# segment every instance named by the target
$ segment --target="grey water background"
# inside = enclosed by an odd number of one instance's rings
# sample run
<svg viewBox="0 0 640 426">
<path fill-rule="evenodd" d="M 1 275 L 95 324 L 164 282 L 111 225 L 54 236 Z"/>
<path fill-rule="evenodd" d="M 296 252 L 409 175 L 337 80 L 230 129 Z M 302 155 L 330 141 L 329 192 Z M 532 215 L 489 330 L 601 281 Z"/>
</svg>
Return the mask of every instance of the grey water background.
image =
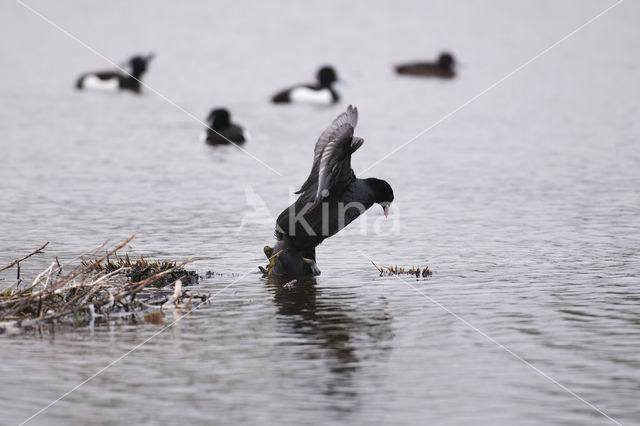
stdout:
<svg viewBox="0 0 640 426">
<path fill-rule="evenodd" d="M 352 159 L 357 174 L 613 3 L 608 1 L 366 2 L 62 2 L 28 1 L 31 6 L 116 63 L 135 53 L 153 50 L 157 55 L 144 81 L 202 120 L 213 106 L 224 105 L 254 136 L 245 149 L 282 174 L 278 175 L 233 147 L 213 149 L 198 141 L 203 126 L 147 89 L 142 96 L 75 92 L 72 84 L 81 71 L 111 69 L 110 65 L 14 1 L 0 3 L 0 129 L 0 265 L 51 241 L 45 253 L 23 263 L 23 274 L 32 276 L 56 257 L 67 260 L 107 240 L 117 243 L 136 231 L 129 252 L 173 261 L 195 256 L 194 269 L 218 273 L 202 282 L 203 290 L 216 293 L 241 277 L 233 286 L 31 420 L 28 424 L 393 424 L 489 425 L 536 424 L 593 425 L 613 423 L 437 305 L 436 301 L 623 424 L 640 424 L 640 161 L 639 136 L 640 6 L 628 0 L 361 176 L 388 179 L 397 195 L 392 214 L 386 221 L 377 205 L 347 231 L 320 245 L 318 282 L 295 291 L 278 290 L 260 278 L 255 266 L 263 263 L 262 245 L 272 243 L 273 220 L 310 171 L 313 146 L 321 131 L 351 102 L 361 110 L 358 133 L 366 142 Z M 18 424 L 161 329 L 153 324 L 115 324 L 0 338 L 0 424 Z M 272 106 L 267 100 L 276 89 L 311 79 L 319 64 L 334 63 L 345 84 L 338 87 L 343 102 L 332 108 Z M 435 57 L 441 49 L 450 49 L 462 62 L 457 80 L 441 81 L 395 77 L 393 63 Z M 361 252 L 383 264 L 429 265 L 435 274 L 426 280 L 381 278 Z M 0 275 L 0 287 L 14 280 L 15 268 Z"/>
</svg>

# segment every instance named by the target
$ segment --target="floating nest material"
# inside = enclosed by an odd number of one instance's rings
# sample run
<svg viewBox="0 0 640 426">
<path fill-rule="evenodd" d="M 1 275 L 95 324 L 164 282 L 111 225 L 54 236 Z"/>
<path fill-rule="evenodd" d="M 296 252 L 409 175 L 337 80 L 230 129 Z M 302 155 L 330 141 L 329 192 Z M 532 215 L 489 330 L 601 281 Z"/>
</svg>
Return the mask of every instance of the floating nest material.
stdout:
<svg viewBox="0 0 640 426">
<path fill-rule="evenodd" d="M 101 273 L 111 273 L 122 269 L 125 276 L 133 282 L 139 282 L 152 277 L 162 272 L 169 271 L 168 275 L 164 275 L 153 281 L 149 285 L 160 288 L 164 287 L 180 279 L 185 286 L 199 283 L 199 275 L 194 271 L 189 271 L 177 266 L 176 262 L 158 261 L 147 261 L 142 256 L 138 259 L 132 261 L 127 253 L 123 258 L 114 253 L 115 260 L 111 260 L 108 256 L 103 262 L 95 263 L 89 260 L 83 261 L 83 265 L 96 272 Z"/>
<path fill-rule="evenodd" d="M 139 260 L 132 261 L 129 256 L 119 257 L 116 252 L 130 242 L 134 235 L 116 247 L 105 251 L 104 245 L 82 255 L 63 265 L 57 259 L 26 285 L 19 275 L 16 281 L 0 292 L 0 333 L 19 330 L 45 323 L 67 323 L 75 325 L 85 325 L 97 321 L 108 321 L 118 319 L 143 319 L 156 324 L 164 315 L 162 311 L 172 309 L 191 309 L 207 300 L 207 295 L 200 294 L 198 290 L 182 289 L 186 285 L 198 283 L 196 272 L 184 270 L 184 265 L 190 261 L 180 263 Z M 46 245 L 28 255 L 0 269 L 4 270 L 16 265 L 33 255 L 41 252 Z"/>
<path fill-rule="evenodd" d="M 379 272 L 381 277 L 382 276 L 407 275 L 411 275 L 417 277 L 427 277 L 432 275 L 434 273 L 427 267 L 421 268 L 420 266 L 416 267 L 412 267 L 408 269 L 402 267 L 394 266 L 390 266 L 376 265 L 373 261 L 372 263 Z"/>
</svg>

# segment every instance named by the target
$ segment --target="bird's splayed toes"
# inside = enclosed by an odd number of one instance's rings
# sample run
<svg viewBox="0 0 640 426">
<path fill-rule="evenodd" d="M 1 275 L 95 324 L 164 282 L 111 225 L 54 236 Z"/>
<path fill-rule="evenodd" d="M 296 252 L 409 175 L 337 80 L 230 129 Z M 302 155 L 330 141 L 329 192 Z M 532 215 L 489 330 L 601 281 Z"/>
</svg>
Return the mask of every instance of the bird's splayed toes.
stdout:
<svg viewBox="0 0 640 426">
<path fill-rule="evenodd" d="M 264 277 L 277 276 L 291 276 L 320 275 L 321 272 L 314 259 L 305 257 L 297 250 L 290 248 L 281 248 L 277 250 L 269 246 L 264 246 L 264 252 L 268 261 L 267 265 L 258 267 Z"/>
</svg>

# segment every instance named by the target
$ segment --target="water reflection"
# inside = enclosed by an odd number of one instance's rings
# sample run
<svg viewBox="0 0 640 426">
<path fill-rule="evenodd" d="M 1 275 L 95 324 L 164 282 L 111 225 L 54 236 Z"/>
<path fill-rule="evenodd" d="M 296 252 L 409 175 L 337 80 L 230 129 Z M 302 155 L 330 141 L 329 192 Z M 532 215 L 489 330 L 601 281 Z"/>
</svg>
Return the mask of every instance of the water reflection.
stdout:
<svg viewBox="0 0 640 426">
<path fill-rule="evenodd" d="M 319 290 L 314 277 L 298 279 L 296 285 L 285 285 L 289 281 L 271 277 L 268 284 L 277 307 L 281 329 L 295 337 L 297 344 L 310 345 L 320 350 L 304 349 L 305 359 L 325 359 L 328 372 L 325 388 L 320 391 L 333 401 L 332 408 L 341 411 L 351 411 L 358 406 L 358 391 L 357 380 L 359 371 L 363 369 L 362 362 L 365 357 L 369 361 L 382 358 L 386 360 L 386 354 L 391 347 L 392 332 L 391 327 L 391 318 L 384 310 L 384 305 L 376 304 L 362 306 L 361 294 L 341 291 Z M 372 376 L 369 371 L 361 375 Z"/>
</svg>

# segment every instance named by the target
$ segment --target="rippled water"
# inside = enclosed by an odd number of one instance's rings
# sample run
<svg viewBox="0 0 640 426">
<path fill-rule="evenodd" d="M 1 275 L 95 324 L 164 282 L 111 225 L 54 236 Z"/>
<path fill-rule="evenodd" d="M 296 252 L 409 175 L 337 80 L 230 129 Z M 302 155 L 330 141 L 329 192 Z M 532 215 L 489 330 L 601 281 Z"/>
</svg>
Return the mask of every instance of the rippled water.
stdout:
<svg viewBox="0 0 640 426">
<path fill-rule="evenodd" d="M 202 125 L 148 90 L 143 96 L 78 93 L 72 89 L 75 77 L 84 70 L 108 68 L 104 61 L 15 2 L 0 5 L 1 50 L 0 265 L 51 240 L 47 253 L 23 264 L 23 275 L 42 269 L 53 257 L 70 258 L 108 239 L 116 242 L 137 231 L 131 252 L 173 260 L 195 256 L 194 269 L 220 273 L 201 284 L 216 297 L 31 420 L 29 424 L 215 423 L 220 424 L 614 424 L 610 420 L 551 381 L 555 380 L 624 425 L 640 423 L 640 254 L 640 165 L 637 78 L 640 65 L 637 3 L 625 2 L 364 174 L 389 180 L 397 197 L 388 220 L 375 207 L 346 232 L 328 240 L 317 250 L 321 276 L 290 291 L 261 280 L 255 266 L 263 262 L 262 245 L 272 243 L 273 216 L 288 205 L 289 195 L 307 176 L 317 135 L 350 102 L 360 109 L 359 135 L 366 141 L 352 161 L 357 174 L 612 4 L 600 1 L 455 3 L 443 2 L 324 2 L 318 4 L 242 2 L 173 4 L 109 2 L 95 3 L 33 1 L 27 3 L 114 61 L 151 49 L 158 53 L 145 82 L 195 116 L 204 119 L 212 106 L 225 105 L 255 136 L 245 148 L 283 176 L 233 148 L 211 149 L 198 141 Z M 162 329 L 162 325 L 115 325 L 0 338 L 0 423 L 18 424 Z M 318 64 L 333 63 L 346 83 L 339 88 L 344 102 L 330 109 L 274 107 L 266 101 L 276 89 L 311 78 Z M 395 77 L 390 66 L 395 62 L 434 56 L 442 47 L 452 50 L 462 61 L 459 79 L 444 82 Z M 436 273 L 427 280 L 380 278 L 365 255 L 385 264 L 430 266 Z M 16 271 L 4 272 L 0 286 L 12 279 Z"/>
</svg>

